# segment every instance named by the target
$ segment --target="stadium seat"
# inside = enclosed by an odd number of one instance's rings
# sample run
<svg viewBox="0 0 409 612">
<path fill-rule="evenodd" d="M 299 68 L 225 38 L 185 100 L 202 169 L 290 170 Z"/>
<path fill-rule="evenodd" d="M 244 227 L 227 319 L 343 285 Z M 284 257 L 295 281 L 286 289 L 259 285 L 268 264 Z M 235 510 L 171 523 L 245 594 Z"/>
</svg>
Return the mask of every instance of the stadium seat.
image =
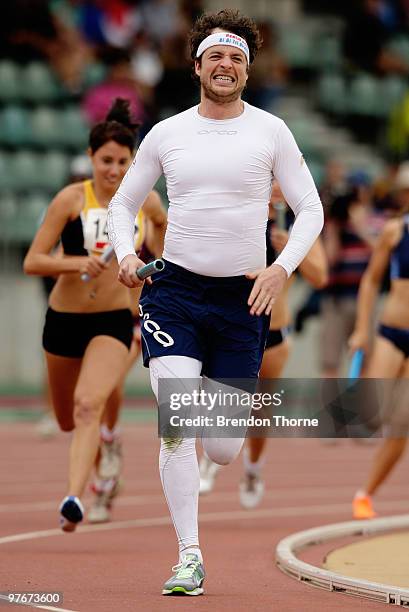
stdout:
<svg viewBox="0 0 409 612">
<path fill-rule="evenodd" d="M 41 106 L 32 111 L 30 119 L 31 123 L 32 141 L 34 145 L 46 147 L 51 146 L 57 146 L 63 143 L 64 139 L 63 129 L 61 123 L 61 119 L 60 112 L 45 106 Z"/>
<path fill-rule="evenodd" d="M 93 62 L 95 63 L 90 64 L 86 67 L 84 81 L 84 85 L 86 89 L 102 81 L 106 74 L 106 68 L 103 64 L 98 62 Z"/>
<path fill-rule="evenodd" d="M 0 150 L 0 194 L 3 192 L 8 190 L 12 186 L 10 182 L 10 172 L 9 168 L 10 162 L 10 155 L 5 152 Z"/>
<path fill-rule="evenodd" d="M 323 36 L 318 36 L 315 42 L 315 51 L 314 55 L 317 69 L 324 70 L 333 69 L 338 70 L 342 67 L 343 57 L 340 38 L 332 35 L 325 35 Z"/>
<path fill-rule="evenodd" d="M 62 188 L 66 183 L 69 171 L 69 160 L 68 156 L 61 152 L 57 151 L 50 151 L 41 156 L 39 163 L 39 171 L 40 177 L 39 186 L 50 193 L 55 192 Z"/>
<path fill-rule="evenodd" d="M 10 105 L 4 108 L 0 113 L 0 144 L 15 146 L 20 146 L 30 143 L 31 139 L 31 129 L 29 120 L 29 116 L 26 110 L 18 106 Z"/>
<path fill-rule="evenodd" d="M 296 68 L 309 68 L 316 65 L 314 39 L 309 32 L 304 31 L 302 27 L 287 27 L 281 30 L 279 47 L 281 52 L 291 67 Z"/>
<path fill-rule="evenodd" d="M 377 117 L 383 115 L 382 100 L 382 90 L 377 79 L 368 74 L 363 73 L 354 77 L 349 87 L 348 104 L 348 110 L 351 114 Z"/>
<path fill-rule="evenodd" d="M 20 87 L 21 80 L 20 79 L 20 71 L 18 66 L 13 62 L 6 60 L 0 61 L 0 102 L 5 104 L 17 101 L 20 97 L 21 90 Z"/>
<path fill-rule="evenodd" d="M 75 150 L 86 149 L 88 138 L 89 127 L 81 115 L 80 111 L 77 107 L 71 106 L 61 111 L 60 117 L 61 121 L 60 127 L 62 139 L 62 144 L 67 147 L 71 148 Z"/>
<path fill-rule="evenodd" d="M 318 101 L 320 108 L 329 113 L 337 115 L 345 113 L 346 107 L 346 88 L 344 79 L 341 74 L 324 73 L 319 79 L 318 84 Z"/>
<path fill-rule="evenodd" d="M 382 96 L 380 101 L 383 109 L 383 113 L 387 116 L 398 104 L 402 102 L 406 94 L 409 93 L 409 86 L 406 80 L 397 76 L 389 76 L 381 80 Z"/>
<path fill-rule="evenodd" d="M 309 118 L 305 119 L 301 116 L 296 119 L 291 119 L 288 123 L 290 128 L 293 133 L 299 147 L 303 154 L 307 156 L 310 153 L 315 151 L 314 142 L 314 131 L 308 119 Z"/>
<path fill-rule="evenodd" d="M 2 224 L 2 228 L 1 232 L 3 235 L 5 231 L 7 235 L 7 224 L 13 220 L 17 212 L 17 201 L 16 197 L 14 193 L 10 191 L 11 192 L 3 192 L 0 196 L 0 221 Z"/>
<path fill-rule="evenodd" d="M 13 220 L 11 236 L 9 238 L 11 241 L 23 244 L 29 244 L 32 240 L 40 224 L 49 203 L 49 199 L 47 195 L 40 193 L 34 193 L 19 199 L 16 215 Z"/>
<path fill-rule="evenodd" d="M 22 97 L 26 100 L 32 102 L 52 102 L 60 96 L 61 90 L 54 75 L 48 65 L 44 63 L 35 61 L 37 62 L 30 62 L 22 71 L 21 77 L 24 84 L 24 88 L 22 88 Z"/>
<path fill-rule="evenodd" d="M 409 36 L 399 35 L 401 36 L 394 37 L 388 46 L 389 49 L 398 55 L 409 64 Z"/>
<path fill-rule="evenodd" d="M 319 188 L 323 179 L 324 173 L 324 171 L 323 164 L 317 160 L 313 158 L 311 159 L 307 158 L 307 164 L 310 171 L 316 184 L 317 188 Z"/>
<path fill-rule="evenodd" d="M 31 189 L 38 186 L 39 176 L 39 155 L 29 150 L 21 150 L 10 156 L 9 169 L 9 180 L 12 188 L 17 192 Z"/>
</svg>

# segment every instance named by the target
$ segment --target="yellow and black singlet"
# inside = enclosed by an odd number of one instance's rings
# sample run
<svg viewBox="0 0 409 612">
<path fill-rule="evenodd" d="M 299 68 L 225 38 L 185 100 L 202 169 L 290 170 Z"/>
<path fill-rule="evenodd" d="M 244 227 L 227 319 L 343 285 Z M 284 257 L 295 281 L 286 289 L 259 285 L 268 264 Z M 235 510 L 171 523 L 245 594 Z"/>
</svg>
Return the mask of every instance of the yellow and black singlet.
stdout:
<svg viewBox="0 0 409 612">
<path fill-rule="evenodd" d="M 79 216 L 65 225 L 61 235 L 61 241 L 65 255 L 80 255 L 82 256 L 102 254 L 105 249 L 109 244 L 107 229 L 107 209 L 99 205 L 94 191 L 92 179 L 83 181 L 85 205 Z M 141 208 L 135 220 L 135 250 L 137 254 L 142 247 L 145 237 L 145 217 Z"/>
</svg>

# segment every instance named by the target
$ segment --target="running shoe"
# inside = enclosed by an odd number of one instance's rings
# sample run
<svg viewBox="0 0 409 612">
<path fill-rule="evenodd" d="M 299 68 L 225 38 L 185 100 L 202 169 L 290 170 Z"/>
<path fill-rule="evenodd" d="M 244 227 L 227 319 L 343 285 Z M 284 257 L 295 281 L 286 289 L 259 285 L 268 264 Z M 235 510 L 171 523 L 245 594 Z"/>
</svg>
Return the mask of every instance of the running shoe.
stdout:
<svg viewBox="0 0 409 612">
<path fill-rule="evenodd" d="M 101 488 L 100 483 L 94 484 L 91 488 L 95 495 L 93 503 L 88 513 L 88 522 L 93 523 L 98 523 L 109 522 L 111 517 L 110 513 L 112 506 L 113 499 L 118 495 L 121 486 L 119 481 L 104 481 Z"/>
<path fill-rule="evenodd" d="M 36 426 L 36 430 L 39 436 L 43 439 L 49 439 L 55 436 L 58 432 L 58 427 L 54 417 L 50 413 L 46 413 L 42 415 L 42 416 Z"/>
<path fill-rule="evenodd" d="M 189 595 L 194 596 L 203 594 L 204 590 L 203 585 L 205 574 L 203 565 L 196 554 L 187 554 L 183 561 L 172 568 L 172 570 L 175 574 L 165 584 L 162 593 L 164 595 Z"/>
<path fill-rule="evenodd" d="M 97 468 L 98 477 L 104 480 L 117 479 L 119 478 L 122 466 L 122 444 L 120 438 L 116 438 L 109 442 L 101 440 L 100 447 L 100 452 L 101 454 L 99 464 Z"/>
<path fill-rule="evenodd" d="M 372 504 L 372 498 L 368 495 L 359 495 L 354 498 L 352 503 L 353 511 L 353 517 L 356 519 L 369 519 L 373 518 L 377 516 L 377 514 L 374 510 Z"/>
<path fill-rule="evenodd" d="M 67 496 L 62 501 L 59 509 L 60 511 L 60 525 L 62 530 L 66 532 L 71 532 L 75 530 L 77 526 L 83 519 L 84 513 L 84 509 L 78 497 L 74 496 Z"/>
<path fill-rule="evenodd" d="M 209 493 L 213 490 L 215 482 L 216 476 L 221 466 L 214 462 L 204 453 L 199 463 L 200 480 L 200 484 L 199 493 L 203 495 Z"/>
<path fill-rule="evenodd" d="M 264 483 L 260 477 L 246 472 L 243 478 L 239 485 L 239 497 L 242 508 L 251 509 L 257 507 L 263 499 L 264 493 Z"/>
</svg>

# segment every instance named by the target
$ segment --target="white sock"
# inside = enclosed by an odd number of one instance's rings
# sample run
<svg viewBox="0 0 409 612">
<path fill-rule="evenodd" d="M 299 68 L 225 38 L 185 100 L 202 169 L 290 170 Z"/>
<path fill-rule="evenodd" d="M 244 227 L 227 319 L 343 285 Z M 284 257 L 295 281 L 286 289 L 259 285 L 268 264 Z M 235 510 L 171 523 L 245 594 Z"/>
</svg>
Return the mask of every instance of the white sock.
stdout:
<svg viewBox="0 0 409 612">
<path fill-rule="evenodd" d="M 202 554 L 200 548 L 196 547 L 189 547 L 179 552 L 179 562 L 181 563 L 185 559 L 187 555 L 192 554 L 197 555 L 201 563 L 203 563 L 203 559 Z"/>
<path fill-rule="evenodd" d="M 249 453 L 246 447 L 243 452 L 243 463 L 245 471 L 247 474 L 258 477 L 260 476 L 261 470 L 264 464 L 264 460 L 261 456 L 257 462 L 251 462 L 249 457 Z"/>
<path fill-rule="evenodd" d="M 115 439 L 119 437 L 120 433 L 120 427 L 117 423 L 112 430 L 108 428 L 106 424 L 102 423 L 100 427 L 100 433 L 101 439 L 105 442 L 111 442 Z"/>
<path fill-rule="evenodd" d="M 365 497 L 369 496 L 368 495 L 368 493 L 364 490 L 363 489 L 359 489 L 355 494 L 354 499 Z"/>
</svg>

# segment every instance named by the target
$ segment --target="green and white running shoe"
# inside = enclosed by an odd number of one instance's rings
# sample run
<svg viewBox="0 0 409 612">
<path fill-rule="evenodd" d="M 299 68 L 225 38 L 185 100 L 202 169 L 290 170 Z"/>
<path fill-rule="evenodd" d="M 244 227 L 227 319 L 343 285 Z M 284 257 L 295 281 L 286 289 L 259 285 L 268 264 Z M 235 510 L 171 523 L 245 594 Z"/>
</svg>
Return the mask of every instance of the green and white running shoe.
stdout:
<svg viewBox="0 0 409 612">
<path fill-rule="evenodd" d="M 172 571 L 176 573 L 165 584 L 162 593 L 164 595 L 192 595 L 194 596 L 203 594 L 204 590 L 202 587 L 205 576 L 204 568 L 198 556 L 194 554 L 187 554 L 183 561 L 172 568 Z"/>
</svg>

